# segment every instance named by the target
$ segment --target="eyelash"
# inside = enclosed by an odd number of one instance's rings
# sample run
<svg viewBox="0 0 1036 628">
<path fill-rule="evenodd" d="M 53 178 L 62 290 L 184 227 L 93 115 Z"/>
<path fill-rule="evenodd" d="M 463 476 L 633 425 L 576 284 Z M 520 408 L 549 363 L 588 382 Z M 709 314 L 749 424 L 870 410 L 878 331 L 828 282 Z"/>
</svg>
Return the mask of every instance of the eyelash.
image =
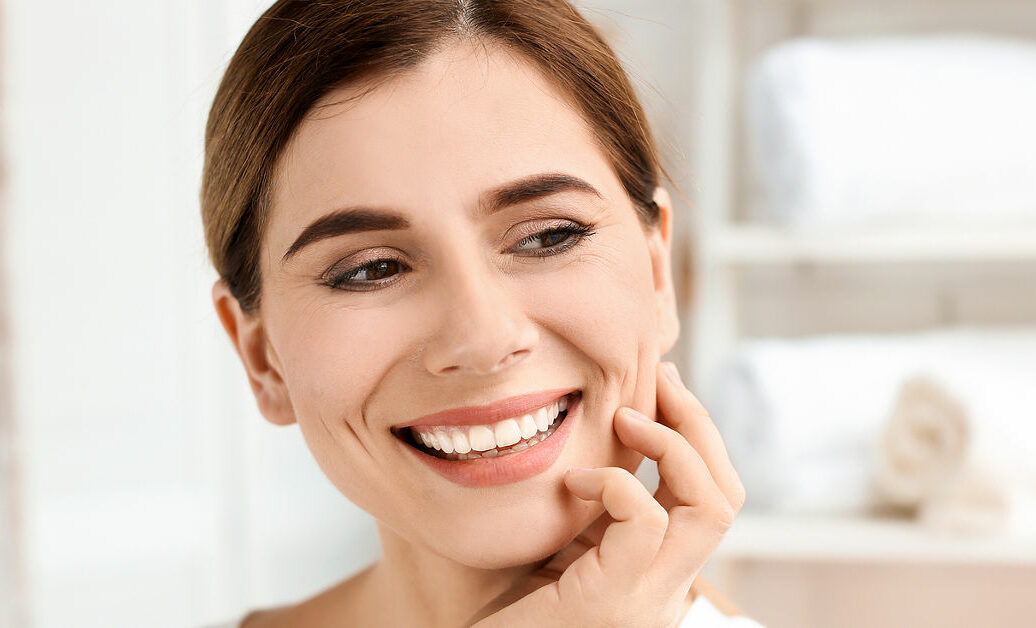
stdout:
<svg viewBox="0 0 1036 628">
<path fill-rule="evenodd" d="M 515 248 L 522 246 L 537 239 L 556 234 L 564 234 L 568 236 L 565 240 L 550 247 L 545 247 L 525 256 L 532 257 L 547 257 L 560 254 L 582 243 L 585 239 L 594 235 L 593 226 L 574 223 L 554 227 L 526 236 L 516 243 Z M 322 284 L 333 289 L 359 292 L 375 290 L 396 280 L 391 278 L 383 281 L 372 280 L 355 282 L 349 280 L 362 271 L 372 271 L 378 266 L 385 263 L 393 263 L 408 269 L 406 265 L 397 259 L 393 258 L 379 258 L 329 277 Z M 350 285 L 354 286 L 363 285 L 371 287 L 343 287 Z"/>
</svg>

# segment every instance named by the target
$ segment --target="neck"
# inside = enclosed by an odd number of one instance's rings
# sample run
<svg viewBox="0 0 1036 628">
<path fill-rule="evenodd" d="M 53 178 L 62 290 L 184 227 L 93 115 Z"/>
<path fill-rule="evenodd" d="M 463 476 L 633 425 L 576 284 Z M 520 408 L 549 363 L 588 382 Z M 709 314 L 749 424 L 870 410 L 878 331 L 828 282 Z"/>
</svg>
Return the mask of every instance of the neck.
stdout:
<svg viewBox="0 0 1036 628">
<path fill-rule="evenodd" d="M 390 625 L 462 626 L 480 609 L 511 586 L 517 580 L 535 569 L 535 564 L 498 569 L 485 569 L 467 566 L 437 554 L 424 547 L 411 543 L 379 523 L 383 558 L 372 571 L 370 585 L 372 590 L 369 599 L 376 600 L 385 617 L 391 619 Z"/>
</svg>

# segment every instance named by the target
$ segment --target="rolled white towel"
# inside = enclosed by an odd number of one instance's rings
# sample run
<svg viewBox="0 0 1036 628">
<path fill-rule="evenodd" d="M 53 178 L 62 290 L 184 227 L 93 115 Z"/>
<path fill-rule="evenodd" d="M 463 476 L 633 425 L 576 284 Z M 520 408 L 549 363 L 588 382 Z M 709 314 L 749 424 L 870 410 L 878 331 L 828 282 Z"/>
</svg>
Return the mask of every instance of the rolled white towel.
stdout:
<svg viewBox="0 0 1036 628">
<path fill-rule="evenodd" d="M 963 35 L 864 38 L 848 40 L 796 39 L 776 46 L 763 55 L 750 71 L 746 87 L 746 128 L 752 217 L 802 229 L 911 223 L 999 223 L 1032 225 L 1036 220 L 1036 156 L 1031 140 L 1036 134 L 1036 45 L 1029 40 Z"/>
<path fill-rule="evenodd" d="M 926 499 L 952 485 L 965 463 L 970 443 L 971 426 L 966 412 L 960 402 L 929 376 L 917 375 L 907 379 L 901 388 L 880 440 L 875 478 L 876 497 L 881 503 L 916 511 Z"/>
<path fill-rule="evenodd" d="M 801 513 L 864 513 L 883 502 L 875 494 L 873 479 L 882 435 L 903 383 L 916 373 L 927 373 L 956 398 L 972 421 L 966 462 L 975 468 L 1036 479 L 1036 385 L 1036 330 L 981 330 L 955 329 L 896 335 L 837 335 L 792 339 L 756 339 L 742 343 L 716 376 L 717 387 L 704 397 L 749 494 L 745 508 Z"/>
<path fill-rule="evenodd" d="M 997 428 L 973 423 L 963 406 L 951 393 L 928 376 L 920 375 L 909 379 L 903 385 L 881 439 L 875 479 L 876 495 L 879 503 L 913 511 L 921 525 L 943 533 L 962 534 L 1005 534 L 1029 538 L 1036 537 L 1036 479 L 1016 470 L 1007 470 L 1001 465 L 990 465 L 991 459 L 972 454 L 973 434 Z"/>
</svg>

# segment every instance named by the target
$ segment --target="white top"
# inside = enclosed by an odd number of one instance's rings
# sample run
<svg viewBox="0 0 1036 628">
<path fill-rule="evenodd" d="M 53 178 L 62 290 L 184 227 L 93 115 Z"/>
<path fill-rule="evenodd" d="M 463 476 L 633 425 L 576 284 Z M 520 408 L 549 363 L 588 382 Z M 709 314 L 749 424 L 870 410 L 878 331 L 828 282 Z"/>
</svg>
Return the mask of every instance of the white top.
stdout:
<svg viewBox="0 0 1036 628">
<path fill-rule="evenodd" d="M 726 616 L 714 606 L 708 598 L 703 595 L 698 595 L 680 624 L 678 628 L 765 628 L 763 625 L 754 620 L 744 616 Z"/>
<path fill-rule="evenodd" d="M 763 625 L 747 617 L 741 616 L 728 617 L 720 611 L 703 595 L 698 595 L 680 624 L 678 628 L 765 628 Z M 240 620 L 210 626 L 206 628 L 240 628 Z"/>
</svg>

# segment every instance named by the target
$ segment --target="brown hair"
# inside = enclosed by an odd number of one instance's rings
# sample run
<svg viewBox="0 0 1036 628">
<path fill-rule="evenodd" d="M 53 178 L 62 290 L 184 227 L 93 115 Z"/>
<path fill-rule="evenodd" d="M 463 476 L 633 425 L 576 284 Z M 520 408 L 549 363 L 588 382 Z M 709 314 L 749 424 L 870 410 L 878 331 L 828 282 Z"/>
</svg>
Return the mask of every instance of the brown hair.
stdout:
<svg viewBox="0 0 1036 628">
<path fill-rule="evenodd" d="M 597 31 L 566 0 L 279 0 L 254 23 L 230 61 L 212 104 L 206 129 L 201 208 L 210 259 L 246 313 L 258 308 L 260 290 L 259 249 L 268 209 L 272 176 L 278 157 L 302 119 L 321 98 L 337 88 L 368 80 L 383 80 L 416 65 L 452 39 L 469 38 L 503 44 L 534 62 L 578 107 L 604 150 L 644 225 L 656 225 L 659 210 L 651 199 L 663 169 L 642 108 L 618 59 Z"/>
</svg>

